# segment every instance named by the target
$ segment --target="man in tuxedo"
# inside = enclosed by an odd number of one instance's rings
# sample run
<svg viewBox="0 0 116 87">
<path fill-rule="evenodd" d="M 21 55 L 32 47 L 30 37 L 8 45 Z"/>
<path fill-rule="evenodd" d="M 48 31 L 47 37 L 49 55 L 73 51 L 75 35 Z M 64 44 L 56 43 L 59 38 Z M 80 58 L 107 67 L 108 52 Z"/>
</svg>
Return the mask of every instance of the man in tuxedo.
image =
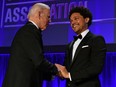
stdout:
<svg viewBox="0 0 116 87">
<path fill-rule="evenodd" d="M 2 87 L 42 87 L 42 82 L 44 78 L 45 74 L 43 76 L 43 73 L 46 73 L 54 75 L 57 74 L 58 71 L 56 66 L 53 64 L 47 61 L 44 57 L 43 51 L 43 47 L 41 31 L 45 30 L 50 21 L 50 8 L 48 5 L 41 3 L 37 3 L 33 5 L 28 14 L 28 21 L 23 27 L 19 29 L 14 38 L 13 43 L 12 41 L 11 51 L 8 68 Z"/>
<path fill-rule="evenodd" d="M 89 31 L 88 27 L 91 25 L 92 21 L 92 15 L 88 8 L 81 7 L 76 7 L 72 9 L 69 14 L 70 23 L 72 28 L 77 35 L 78 36 L 75 36 L 73 41 L 67 46 L 65 62 L 64 60 L 64 66 L 57 64 L 56 65 L 61 71 L 62 76 L 65 78 L 66 78 L 66 86 L 69 87 L 100 87 L 99 75 L 101 72 L 103 68 L 104 62 L 106 55 L 106 46 L 104 38 L 101 36 L 95 35 Z"/>
</svg>

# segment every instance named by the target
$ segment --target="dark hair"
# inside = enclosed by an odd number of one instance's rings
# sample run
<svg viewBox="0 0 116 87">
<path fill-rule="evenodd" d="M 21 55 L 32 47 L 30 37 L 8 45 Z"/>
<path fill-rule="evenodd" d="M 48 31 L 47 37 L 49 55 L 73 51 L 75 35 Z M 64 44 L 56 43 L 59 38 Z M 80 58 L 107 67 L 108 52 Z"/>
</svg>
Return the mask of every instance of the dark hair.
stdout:
<svg viewBox="0 0 116 87">
<path fill-rule="evenodd" d="M 90 19 L 88 23 L 88 27 L 91 25 L 92 21 L 92 15 L 90 11 L 88 11 L 90 10 L 84 7 L 74 7 L 76 8 L 73 8 L 70 10 L 69 17 L 70 20 L 70 16 L 74 13 L 80 13 L 80 15 L 81 15 L 85 18 L 89 17 L 88 18 Z"/>
</svg>

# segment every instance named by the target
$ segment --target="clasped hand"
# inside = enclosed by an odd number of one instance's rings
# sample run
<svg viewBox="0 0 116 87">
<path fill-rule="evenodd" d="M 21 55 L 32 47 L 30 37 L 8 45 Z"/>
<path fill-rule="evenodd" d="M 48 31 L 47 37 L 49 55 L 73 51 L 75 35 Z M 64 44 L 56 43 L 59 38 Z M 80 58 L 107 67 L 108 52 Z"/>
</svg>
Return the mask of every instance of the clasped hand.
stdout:
<svg viewBox="0 0 116 87">
<path fill-rule="evenodd" d="M 58 71 L 58 76 L 62 78 L 69 78 L 69 73 L 65 67 L 66 66 L 63 66 L 59 64 L 55 64 L 55 65 L 57 68 L 59 72 Z"/>
</svg>

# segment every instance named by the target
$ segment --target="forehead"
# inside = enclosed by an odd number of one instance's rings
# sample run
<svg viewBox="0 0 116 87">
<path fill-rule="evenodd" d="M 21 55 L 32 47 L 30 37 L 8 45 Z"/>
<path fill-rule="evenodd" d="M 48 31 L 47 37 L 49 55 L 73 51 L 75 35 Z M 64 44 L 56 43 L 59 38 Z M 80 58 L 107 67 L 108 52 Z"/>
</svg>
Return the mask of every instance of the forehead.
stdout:
<svg viewBox="0 0 116 87">
<path fill-rule="evenodd" d="M 83 16 L 79 13 L 73 13 L 70 17 L 70 18 L 74 17 L 78 17 Z"/>
<path fill-rule="evenodd" d="M 48 9 L 44 9 L 43 12 L 47 14 L 50 14 L 50 10 Z"/>
</svg>

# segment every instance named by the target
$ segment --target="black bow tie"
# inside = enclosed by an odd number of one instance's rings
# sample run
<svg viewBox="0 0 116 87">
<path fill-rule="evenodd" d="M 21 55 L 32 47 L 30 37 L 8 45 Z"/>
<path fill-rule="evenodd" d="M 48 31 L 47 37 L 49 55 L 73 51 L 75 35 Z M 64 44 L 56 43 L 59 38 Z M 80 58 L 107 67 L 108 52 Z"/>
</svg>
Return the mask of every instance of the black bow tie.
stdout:
<svg viewBox="0 0 116 87">
<path fill-rule="evenodd" d="M 74 40 L 76 41 L 78 39 L 82 39 L 82 35 L 81 34 L 77 36 L 73 36 Z"/>
</svg>

